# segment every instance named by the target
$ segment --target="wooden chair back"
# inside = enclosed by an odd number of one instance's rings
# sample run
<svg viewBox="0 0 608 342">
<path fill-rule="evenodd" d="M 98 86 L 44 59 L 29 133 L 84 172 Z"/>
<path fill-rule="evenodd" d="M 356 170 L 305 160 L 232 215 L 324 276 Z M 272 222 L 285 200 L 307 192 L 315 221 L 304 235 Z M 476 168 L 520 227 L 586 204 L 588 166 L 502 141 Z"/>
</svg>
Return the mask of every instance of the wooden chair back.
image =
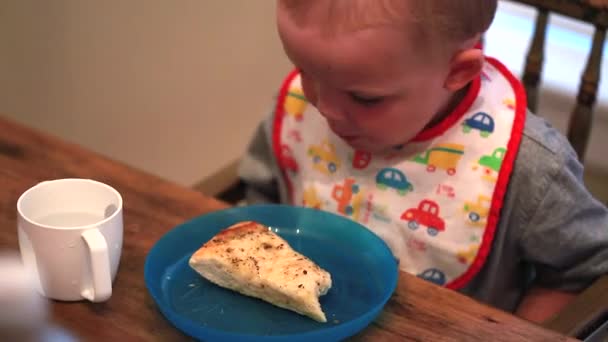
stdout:
<svg viewBox="0 0 608 342">
<path fill-rule="evenodd" d="M 528 107 L 532 112 L 537 113 L 539 87 L 545 55 L 545 43 L 549 16 L 553 13 L 562 15 L 592 24 L 595 28 L 592 45 L 587 60 L 586 66 L 581 77 L 576 103 L 569 120 L 567 136 L 582 163 L 589 142 L 593 120 L 593 112 L 596 101 L 600 79 L 603 49 L 608 23 L 608 11 L 602 8 L 597 7 L 587 1 L 577 0 L 511 0 L 515 2 L 531 6 L 537 9 L 537 14 L 533 37 L 526 59 L 524 73 L 522 78 L 528 99 Z M 591 0 L 590 2 L 603 2 L 600 0 Z"/>
</svg>

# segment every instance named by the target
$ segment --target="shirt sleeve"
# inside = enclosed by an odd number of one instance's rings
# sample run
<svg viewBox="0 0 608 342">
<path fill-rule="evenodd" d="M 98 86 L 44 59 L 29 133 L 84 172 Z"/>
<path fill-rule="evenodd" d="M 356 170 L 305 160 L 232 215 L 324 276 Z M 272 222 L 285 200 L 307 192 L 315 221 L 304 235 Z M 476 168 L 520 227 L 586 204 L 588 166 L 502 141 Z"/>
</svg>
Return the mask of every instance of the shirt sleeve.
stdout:
<svg viewBox="0 0 608 342">
<path fill-rule="evenodd" d="M 270 135 L 274 115 L 270 115 L 267 119 L 261 122 L 253 136 L 243 157 L 239 165 L 238 173 L 239 177 L 245 185 L 246 204 L 278 203 L 280 200 L 278 178 L 278 170 L 272 150 L 270 139 Z"/>
<path fill-rule="evenodd" d="M 545 187 L 533 190 L 543 193 L 537 207 L 521 237 L 520 243 L 524 259 L 532 264 L 536 275 L 534 283 L 542 287 L 566 291 L 580 291 L 589 286 L 597 277 L 608 273 L 608 213 L 606 207 L 592 196 L 584 186 L 583 177 L 583 168 L 572 150 L 568 149 L 557 158 L 558 162 L 549 168 L 550 174 Z M 530 175 L 532 178 L 538 170 Z"/>
</svg>

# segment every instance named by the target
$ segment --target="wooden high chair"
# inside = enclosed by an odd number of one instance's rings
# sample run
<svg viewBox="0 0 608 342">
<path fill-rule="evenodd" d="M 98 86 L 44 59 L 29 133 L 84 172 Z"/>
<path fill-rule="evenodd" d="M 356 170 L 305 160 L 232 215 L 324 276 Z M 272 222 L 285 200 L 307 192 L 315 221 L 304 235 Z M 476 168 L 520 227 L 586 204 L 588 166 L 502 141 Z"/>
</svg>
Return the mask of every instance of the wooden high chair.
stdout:
<svg viewBox="0 0 608 342">
<path fill-rule="evenodd" d="M 589 23 L 595 27 L 595 32 L 586 67 L 582 75 L 576 105 L 570 118 L 567 137 L 583 163 L 586 150 L 589 141 L 593 119 L 593 111 L 597 96 L 600 77 L 604 42 L 606 37 L 606 28 L 608 24 L 608 12 L 604 9 L 608 4 L 607 0 L 511 0 L 514 2 L 532 6 L 538 10 L 532 42 L 527 57 L 522 80 L 526 90 L 529 109 L 536 114 L 539 89 L 543 65 L 546 33 L 550 13 L 556 13 Z"/>
<path fill-rule="evenodd" d="M 608 0 L 587 0 L 593 4 L 580 0 L 512 0 L 515 2 L 535 7 L 538 11 L 533 39 L 526 61 L 523 82 L 526 89 L 530 109 L 535 113 L 544 57 L 544 46 L 549 14 L 556 13 L 591 23 L 596 28 L 586 68 L 582 76 L 576 105 L 571 116 L 567 136 L 582 162 L 584 157 L 590 134 L 593 116 L 593 108 L 597 97 L 603 45 L 608 25 L 608 12 L 600 7 L 608 4 Z M 608 341 L 608 276 L 603 276 L 581 294 L 560 313 L 544 324 L 548 328 L 576 338 L 585 339 L 592 337 L 594 341 Z M 194 187 L 203 192 L 233 204 L 237 203 L 244 198 L 244 187 L 237 175 L 238 161 L 235 161 Z M 602 330 L 606 335 L 601 336 Z"/>
</svg>

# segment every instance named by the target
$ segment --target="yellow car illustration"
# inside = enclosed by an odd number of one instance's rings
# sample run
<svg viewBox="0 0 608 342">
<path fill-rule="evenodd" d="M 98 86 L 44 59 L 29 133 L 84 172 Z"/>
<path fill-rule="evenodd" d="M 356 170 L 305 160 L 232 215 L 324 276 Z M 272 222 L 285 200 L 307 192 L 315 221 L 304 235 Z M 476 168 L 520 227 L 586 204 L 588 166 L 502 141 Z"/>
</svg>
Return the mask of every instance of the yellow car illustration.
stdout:
<svg viewBox="0 0 608 342">
<path fill-rule="evenodd" d="M 302 89 L 298 87 L 294 87 L 289 90 L 284 103 L 284 109 L 286 113 L 294 117 L 297 121 L 301 121 L 303 118 L 303 114 L 306 108 L 308 102 L 304 94 Z"/>
<path fill-rule="evenodd" d="M 503 100 L 503 104 L 508 108 L 512 110 L 515 110 L 516 108 L 516 103 L 514 99 L 512 98 L 508 98 Z"/>
<path fill-rule="evenodd" d="M 459 251 L 456 256 L 461 263 L 469 265 L 472 264 L 476 256 L 479 249 L 479 245 L 471 245 L 468 249 Z"/>
<path fill-rule="evenodd" d="M 467 214 L 467 219 L 469 223 L 475 226 L 481 227 L 485 227 L 487 223 L 487 219 L 489 215 L 491 204 L 491 199 L 488 197 L 483 195 L 479 195 L 476 202 L 465 202 L 464 206 L 464 210 Z"/>
<path fill-rule="evenodd" d="M 321 209 L 322 205 L 322 203 L 318 196 L 318 195 L 314 187 L 313 188 L 312 186 L 305 189 L 303 195 L 303 205 L 306 207 L 314 208 L 315 209 Z"/>
<path fill-rule="evenodd" d="M 313 158 L 314 168 L 320 172 L 329 176 L 333 174 L 337 171 L 340 166 L 340 162 L 336 154 L 335 147 L 326 140 L 320 145 L 313 145 L 309 147 L 308 154 Z"/>
<path fill-rule="evenodd" d="M 360 192 L 353 197 L 352 204 L 352 213 L 350 216 L 356 221 L 360 222 L 363 217 L 362 214 L 363 214 L 366 203 L 366 198 L 364 192 Z"/>
</svg>

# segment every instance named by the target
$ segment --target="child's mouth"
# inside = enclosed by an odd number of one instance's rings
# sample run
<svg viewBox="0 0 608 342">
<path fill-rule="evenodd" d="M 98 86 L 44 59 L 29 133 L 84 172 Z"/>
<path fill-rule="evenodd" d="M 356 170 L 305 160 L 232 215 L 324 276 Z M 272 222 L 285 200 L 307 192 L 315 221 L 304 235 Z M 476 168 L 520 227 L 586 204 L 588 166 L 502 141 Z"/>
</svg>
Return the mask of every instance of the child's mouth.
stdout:
<svg viewBox="0 0 608 342">
<path fill-rule="evenodd" d="M 354 141 L 357 140 L 358 136 L 350 135 L 340 135 L 339 134 L 340 138 L 349 143 Z"/>
<path fill-rule="evenodd" d="M 332 131 L 338 136 L 342 139 L 345 140 L 353 140 L 357 138 L 359 136 L 352 134 L 346 134 L 333 129 L 332 127 Z"/>
<path fill-rule="evenodd" d="M 350 133 L 343 133 L 335 129 L 330 125 L 331 130 L 339 137 L 344 141 L 350 144 L 351 143 L 359 139 L 359 135 L 357 135 Z"/>
</svg>

